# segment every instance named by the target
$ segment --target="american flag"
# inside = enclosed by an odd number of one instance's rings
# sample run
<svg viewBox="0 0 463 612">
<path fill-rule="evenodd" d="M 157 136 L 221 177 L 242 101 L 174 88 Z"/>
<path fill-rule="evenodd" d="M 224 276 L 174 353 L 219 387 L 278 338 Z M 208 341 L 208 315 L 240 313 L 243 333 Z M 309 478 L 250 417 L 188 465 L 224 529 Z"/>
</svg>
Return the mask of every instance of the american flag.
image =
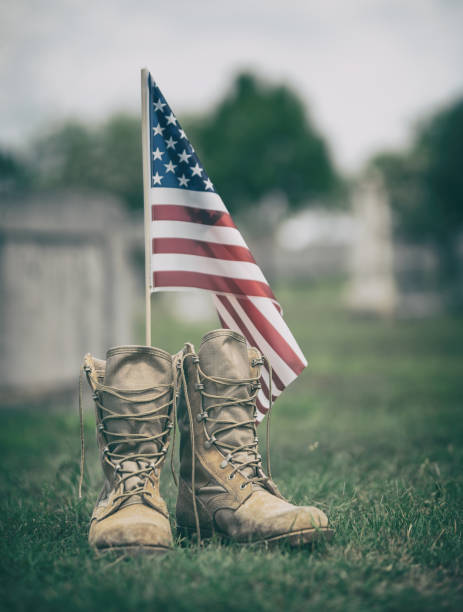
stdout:
<svg viewBox="0 0 463 612">
<path fill-rule="evenodd" d="M 148 98 L 146 124 L 149 128 L 149 143 L 151 184 L 149 201 L 151 214 L 151 291 L 196 290 L 211 292 L 222 327 L 234 330 L 242 334 L 251 346 L 256 346 L 265 356 L 272 366 L 272 400 L 276 399 L 286 387 L 297 377 L 307 364 L 302 352 L 282 317 L 281 309 L 271 289 L 187 137 L 159 88 L 148 72 L 147 94 Z M 266 365 L 262 368 L 261 387 L 257 398 L 258 420 L 262 419 L 269 407 L 269 370 Z"/>
</svg>

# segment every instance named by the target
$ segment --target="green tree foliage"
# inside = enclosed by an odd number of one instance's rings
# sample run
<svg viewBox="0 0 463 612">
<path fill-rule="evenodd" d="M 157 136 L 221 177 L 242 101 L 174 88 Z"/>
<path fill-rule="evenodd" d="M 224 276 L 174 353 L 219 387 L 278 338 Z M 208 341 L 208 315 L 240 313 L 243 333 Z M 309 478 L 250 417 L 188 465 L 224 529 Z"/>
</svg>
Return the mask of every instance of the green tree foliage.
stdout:
<svg viewBox="0 0 463 612">
<path fill-rule="evenodd" d="M 454 281 L 459 272 L 459 262 L 457 252 L 457 242 L 463 230 L 463 173 L 461 168 L 463 157 L 463 100 L 460 100 L 440 111 L 419 126 L 412 146 L 409 151 L 402 154 L 383 154 L 376 157 L 374 163 L 382 170 L 391 199 L 391 203 L 396 215 L 398 232 L 404 237 L 415 241 L 431 243 L 435 246 L 440 258 L 442 279 L 448 283 Z"/>
<path fill-rule="evenodd" d="M 230 91 L 212 112 L 189 122 L 186 127 L 211 178 L 228 206 L 233 210 L 254 203 L 269 193 L 279 191 L 287 195 L 290 205 L 297 206 L 311 199 L 332 193 L 339 183 L 325 142 L 315 129 L 307 115 L 303 104 L 296 94 L 286 86 L 265 84 L 250 74 L 241 74 L 236 79 Z"/>
<path fill-rule="evenodd" d="M 308 119 L 303 105 L 295 93 L 285 86 L 265 85 L 252 76 L 243 74 L 238 77 L 228 95 L 210 113 L 191 118 L 186 123 L 187 131 L 217 189 L 232 210 L 255 203 L 269 193 L 279 191 L 286 195 L 291 205 L 301 204 L 312 198 L 330 194 L 338 184 L 326 145 Z M 93 127 L 74 121 L 66 123 L 40 139 L 34 148 L 42 186 L 102 190 L 119 195 L 130 209 L 142 208 L 143 204 L 140 124 L 138 119 L 127 115 L 117 115 L 101 126 Z"/>
<path fill-rule="evenodd" d="M 132 209 L 141 208 L 143 204 L 142 172 L 140 126 L 139 119 L 126 115 L 116 115 L 100 127 L 93 128 L 76 121 L 66 123 L 40 139 L 36 144 L 35 151 L 40 177 L 40 186 L 49 188 L 62 187 L 99 190 L 115 194 L 119 197 Z"/>
<path fill-rule="evenodd" d="M 31 181 L 31 171 L 27 164 L 20 158 L 16 155 L 6 150 L 0 150 L 0 192 L 7 192 L 21 190 L 28 188 Z"/>
</svg>

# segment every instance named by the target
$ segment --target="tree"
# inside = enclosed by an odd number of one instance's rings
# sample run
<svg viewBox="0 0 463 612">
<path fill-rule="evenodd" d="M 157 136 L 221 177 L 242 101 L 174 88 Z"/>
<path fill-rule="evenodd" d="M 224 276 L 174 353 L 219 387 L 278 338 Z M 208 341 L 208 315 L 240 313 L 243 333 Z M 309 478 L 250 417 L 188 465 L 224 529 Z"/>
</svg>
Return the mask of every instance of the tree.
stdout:
<svg viewBox="0 0 463 612">
<path fill-rule="evenodd" d="M 231 90 L 213 111 L 203 116 L 191 117 L 185 123 L 193 144 L 220 194 L 232 211 L 242 209 L 274 192 L 283 192 L 291 205 L 304 204 L 308 199 L 331 194 L 339 183 L 325 143 L 313 127 L 298 96 L 285 86 L 266 85 L 253 76 L 242 73 L 236 80 Z M 117 115 L 101 126 L 91 127 L 75 121 L 67 122 L 39 140 L 34 148 L 42 186 L 100 189 L 120 196 L 131 209 L 143 208 L 143 198 L 140 123 L 137 118 L 126 115 Z"/>
<path fill-rule="evenodd" d="M 118 114 L 109 119 L 105 124 L 93 128 L 76 121 L 68 122 L 38 140 L 34 148 L 41 179 L 40 186 L 49 188 L 66 187 L 106 191 L 120 197 L 130 209 L 143 208 L 142 162 L 141 158 L 140 123 L 138 119 L 127 115 Z"/>
<path fill-rule="evenodd" d="M 391 203 L 396 215 L 398 232 L 409 240 L 432 243 L 439 254 L 441 278 L 444 285 L 449 286 L 458 279 L 460 264 L 457 245 L 463 230 L 463 174 L 461 168 L 463 157 L 463 100 L 459 100 L 438 112 L 427 121 L 420 125 L 410 150 L 402 154 L 381 154 L 373 162 L 382 170 L 391 199 Z"/>
<path fill-rule="evenodd" d="M 27 189 L 29 187 L 31 180 L 31 170 L 24 160 L 23 160 L 15 154 L 5 150 L 4 151 L 0 150 L 0 193 L 8 192 Z"/>
<path fill-rule="evenodd" d="M 286 86 L 265 84 L 250 74 L 241 74 L 236 79 L 230 91 L 212 112 L 202 117 L 193 118 L 187 125 L 188 131 L 202 161 L 216 188 L 232 211 L 254 204 L 260 199 L 273 192 L 283 192 L 292 206 L 301 205 L 310 199 L 331 194 L 339 184 L 327 147 L 322 137 L 317 133 L 298 96 Z"/>
</svg>

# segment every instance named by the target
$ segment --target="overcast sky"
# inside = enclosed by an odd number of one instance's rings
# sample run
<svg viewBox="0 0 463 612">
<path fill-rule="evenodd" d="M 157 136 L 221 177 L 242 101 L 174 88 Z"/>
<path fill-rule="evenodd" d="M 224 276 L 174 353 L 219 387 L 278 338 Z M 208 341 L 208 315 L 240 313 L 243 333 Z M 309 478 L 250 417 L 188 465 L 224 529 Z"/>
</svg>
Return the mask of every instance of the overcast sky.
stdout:
<svg viewBox="0 0 463 612">
<path fill-rule="evenodd" d="M 222 96 L 233 75 L 240 69 L 251 68 L 273 80 L 286 82 L 297 89 L 326 137 L 341 168 L 355 171 L 374 151 L 405 144 L 415 120 L 455 96 L 463 94 L 463 0 L 235 0 L 158 1 L 154 0 L 1 0 L 0 13 L 0 144 L 23 146 L 29 136 L 50 122 L 70 115 L 98 121 L 117 109 L 139 112 L 139 68 L 148 66 L 175 112 L 204 111 Z"/>
</svg>

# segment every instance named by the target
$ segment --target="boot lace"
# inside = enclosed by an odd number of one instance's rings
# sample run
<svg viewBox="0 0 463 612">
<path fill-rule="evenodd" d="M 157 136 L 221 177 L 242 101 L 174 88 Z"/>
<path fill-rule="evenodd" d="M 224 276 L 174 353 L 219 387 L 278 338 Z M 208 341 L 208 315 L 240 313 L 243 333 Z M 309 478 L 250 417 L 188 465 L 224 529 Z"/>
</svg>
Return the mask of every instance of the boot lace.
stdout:
<svg viewBox="0 0 463 612">
<path fill-rule="evenodd" d="M 196 367 L 197 378 L 196 387 L 201 396 L 201 412 L 196 415 L 197 420 L 203 422 L 207 448 L 215 445 L 224 457 L 220 467 L 225 468 L 229 463 L 233 468 L 229 475 L 231 480 L 238 471 L 247 480 L 239 486 L 244 489 L 248 485 L 263 483 L 271 479 L 270 444 L 270 417 L 272 405 L 272 367 L 267 359 L 253 359 L 252 366 L 267 364 L 269 375 L 269 408 L 267 414 L 266 441 L 267 475 L 263 472 L 261 456 L 258 451 L 256 400 L 260 387 L 259 376 L 245 379 L 231 379 L 223 377 L 208 376 L 200 367 L 198 355 L 192 351 L 181 356 L 177 364 L 183 386 L 190 427 L 190 442 L 192 453 L 192 498 L 198 542 L 201 546 L 200 526 L 195 493 L 195 445 L 193 425 L 193 417 L 184 368 L 184 360 L 191 356 Z M 253 407 L 253 418 L 239 422 L 211 416 L 210 413 L 218 409 L 218 415 L 224 407 L 238 405 Z M 251 392 L 247 397 L 241 398 L 226 394 L 222 395 L 208 393 L 205 389 L 206 381 L 224 386 L 234 385 L 251 387 Z M 215 436 L 240 427 L 251 428 L 253 433 L 253 441 L 236 446 L 230 444 Z M 207 431 L 206 422 L 213 423 L 216 427 L 212 434 Z M 249 476 L 241 471 L 248 467 L 253 468 L 254 476 Z M 202 399 L 218 400 L 205 407 Z M 241 452 L 250 458 L 244 460 L 236 455 Z"/>
<path fill-rule="evenodd" d="M 153 475 L 158 475 L 159 466 L 163 463 L 169 446 L 168 438 L 171 430 L 174 426 L 176 415 L 176 393 L 172 393 L 175 383 L 161 383 L 152 387 L 127 391 L 105 385 L 99 382 L 93 368 L 84 363 L 81 369 L 79 385 L 79 408 L 81 443 L 81 454 L 79 488 L 79 498 L 82 498 L 82 487 L 84 470 L 85 452 L 82 399 L 82 381 L 84 371 L 93 393 L 93 397 L 99 417 L 98 428 L 106 443 L 103 453 L 103 460 L 114 470 L 116 490 L 122 485 L 122 492 L 114 498 L 114 501 L 124 500 L 139 494 L 152 495 L 149 491 L 145 491 L 146 478 L 155 486 Z M 108 422 L 121 420 L 139 423 L 161 421 L 166 419 L 166 426 L 162 431 L 154 435 L 140 433 L 120 433 L 107 430 Z M 165 402 L 153 409 L 135 414 L 120 414 L 103 405 L 102 398 L 103 392 L 111 395 L 131 404 L 142 404 L 160 400 L 165 397 Z M 144 452 L 122 453 L 116 451 L 117 446 L 125 444 L 132 446 L 141 445 L 147 443 L 154 443 L 155 449 L 151 452 Z M 126 482 L 132 478 L 139 478 L 140 484 L 126 491 Z M 134 462 L 139 466 L 137 470 L 130 469 L 124 464 L 128 461 Z M 149 396 L 138 397 L 136 396 L 152 392 Z"/>
</svg>

